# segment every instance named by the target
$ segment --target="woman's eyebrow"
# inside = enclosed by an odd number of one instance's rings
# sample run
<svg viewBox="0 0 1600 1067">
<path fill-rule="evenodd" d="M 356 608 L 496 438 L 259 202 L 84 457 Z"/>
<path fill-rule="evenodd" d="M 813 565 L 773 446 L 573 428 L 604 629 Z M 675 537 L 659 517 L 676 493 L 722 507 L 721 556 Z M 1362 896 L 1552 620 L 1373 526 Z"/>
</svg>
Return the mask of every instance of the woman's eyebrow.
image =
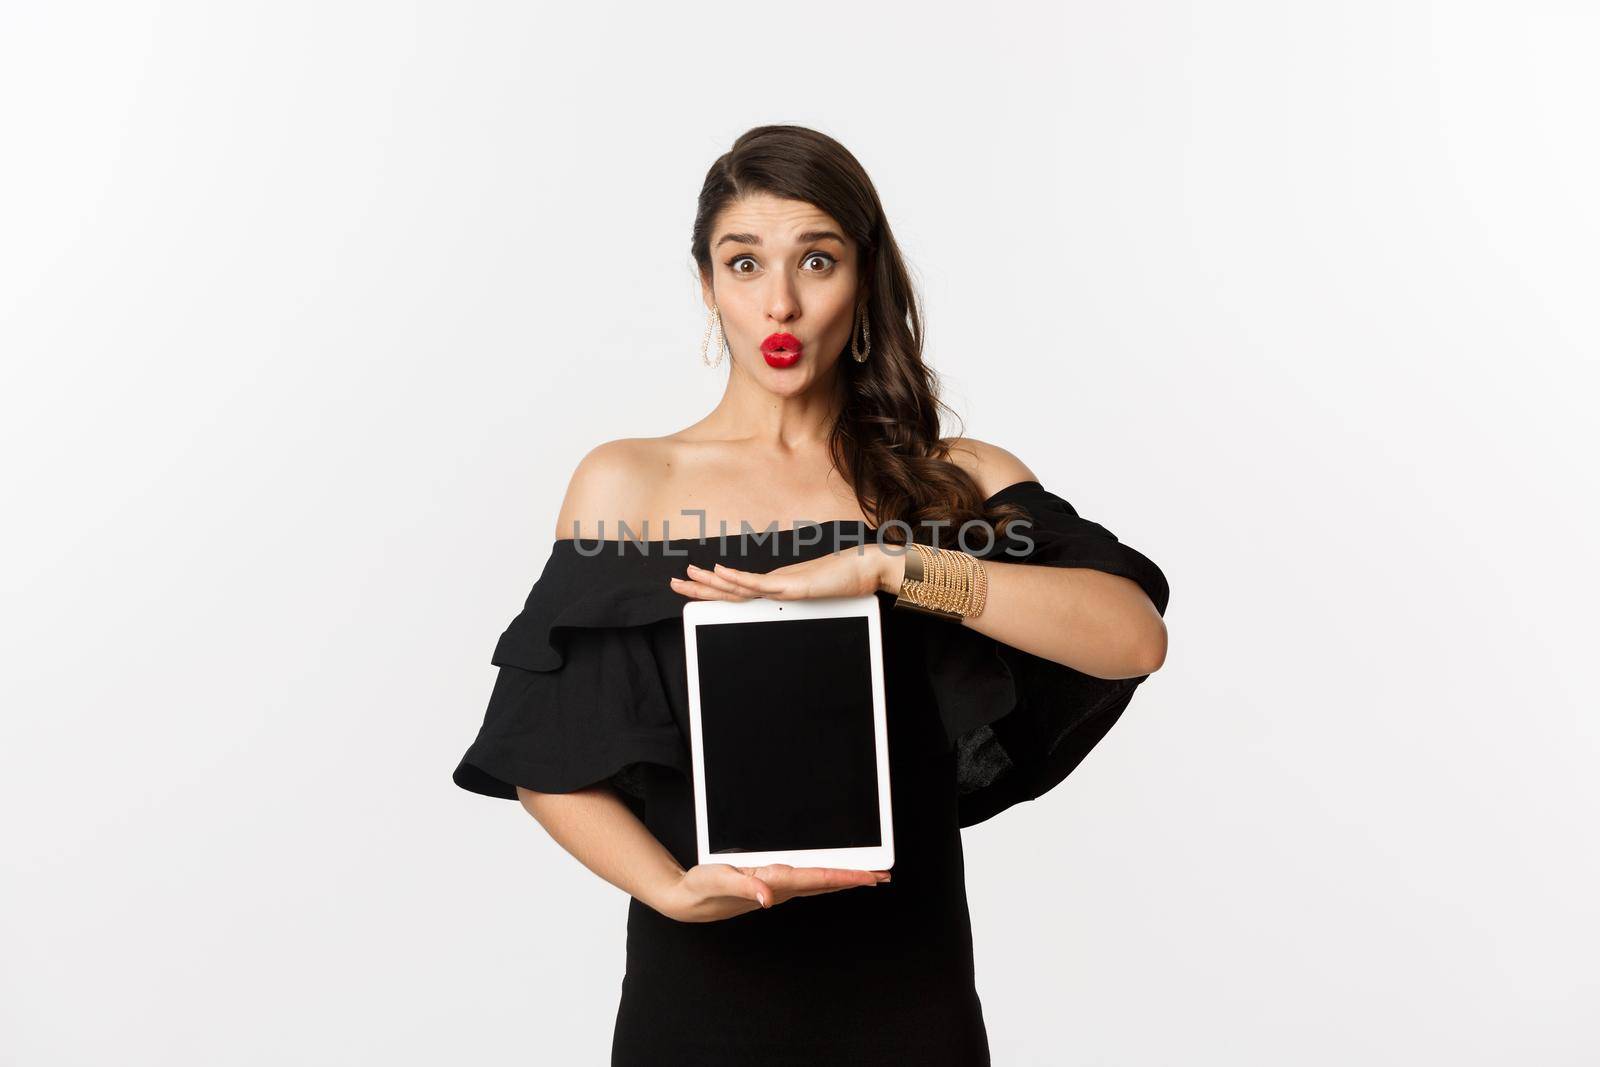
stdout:
<svg viewBox="0 0 1600 1067">
<path fill-rule="evenodd" d="M 804 232 L 796 235 L 796 243 L 806 243 L 828 239 L 832 239 L 844 245 L 845 239 L 836 232 L 831 230 L 815 230 Z M 758 246 L 762 245 L 762 240 L 758 235 L 747 233 L 728 233 L 721 236 L 716 243 L 716 248 L 727 242 L 741 243 Z"/>
</svg>

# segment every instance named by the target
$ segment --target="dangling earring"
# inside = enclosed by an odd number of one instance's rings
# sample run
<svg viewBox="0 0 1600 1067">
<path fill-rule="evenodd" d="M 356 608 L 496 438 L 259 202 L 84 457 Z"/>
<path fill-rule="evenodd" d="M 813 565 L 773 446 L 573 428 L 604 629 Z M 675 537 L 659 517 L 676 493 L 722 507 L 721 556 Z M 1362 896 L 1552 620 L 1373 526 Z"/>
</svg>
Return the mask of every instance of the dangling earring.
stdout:
<svg viewBox="0 0 1600 1067">
<path fill-rule="evenodd" d="M 714 304 L 709 314 L 705 333 L 702 344 L 702 362 L 708 367 L 714 368 L 720 365 L 724 355 L 729 352 L 718 306 Z M 714 326 L 718 335 L 718 353 L 714 361 L 708 358 L 708 352 L 710 339 Z"/>
<path fill-rule="evenodd" d="M 851 353 L 856 362 L 863 363 L 867 361 L 870 353 L 870 334 L 866 307 L 864 303 L 860 308 L 860 312 L 858 316 L 858 321 L 865 344 L 865 349 L 858 349 L 854 330 L 851 337 Z"/>
</svg>

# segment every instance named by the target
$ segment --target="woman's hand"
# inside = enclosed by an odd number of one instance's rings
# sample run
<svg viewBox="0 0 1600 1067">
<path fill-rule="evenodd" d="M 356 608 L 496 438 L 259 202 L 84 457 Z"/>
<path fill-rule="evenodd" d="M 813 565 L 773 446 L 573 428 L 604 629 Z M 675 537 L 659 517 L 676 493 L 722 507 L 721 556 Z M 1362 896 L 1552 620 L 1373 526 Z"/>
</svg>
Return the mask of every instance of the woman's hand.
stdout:
<svg viewBox="0 0 1600 1067">
<path fill-rule="evenodd" d="M 873 885 L 891 880 L 889 871 L 868 871 L 815 867 L 794 867 L 783 863 L 746 868 L 718 863 L 697 865 L 688 870 L 649 904 L 664 915 L 682 922 L 710 922 L 774 906 L 793 897 L 816 895 L 853 887 Z"/>
<path fill-rule="evenodd" d="M 691 564 L 687 566 L 687 578 L 674 578 L 669 581 L 675 590 L 698 600 L 743 600 L 759 597 L 782 600 L 859 596 L 877 591 L 898 592 L 904 571 L 904 554 L 897 548 L 891 552 L 878 542 L 841 549 L 818 558 L 779 567 L 764 573 L 735 569 L 719 563 L 711 572 Z"/>
</svg>

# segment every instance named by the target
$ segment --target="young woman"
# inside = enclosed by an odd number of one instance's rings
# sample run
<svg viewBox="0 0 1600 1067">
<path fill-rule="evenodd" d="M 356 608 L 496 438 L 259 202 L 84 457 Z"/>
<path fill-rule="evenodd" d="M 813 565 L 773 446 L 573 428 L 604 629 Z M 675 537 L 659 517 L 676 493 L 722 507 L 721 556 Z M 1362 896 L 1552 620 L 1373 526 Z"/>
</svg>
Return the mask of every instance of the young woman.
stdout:
<svg viewBox="0 0 1600 1067">
<path fill-rule="evenodd" d="M 587 453 L 570 480 L 550 556 L 523 609 L 501 636 L 492 661 L 500 668 L 481 730 L 453 775 L 462 788 L 518 801 L 570 854 L 629 895 L 626 965 L 613 1038 L 613 1065 L 818 1063 L 866 1053 L 921 1067 L 989 1063 L 965 893 L 960 830 L 1057 785 L 1106 732 L 1166 653 L 1167 580 L 1152 561 L 1076 511 L 1007 450 L 969 438 L 942 438 L 935 376 L 923 361 L 920 309 L 873 185 L 855 158 L 832 138 L 795 126 L 753 128 L 710 168 L 699 198 L 691 244 L 709 317 L 702 358 L 729 364 L 725 395 L 707 416 L 668 437 L 611 441 Z M 697 863 L 681 609 L 690 599 L 802 598 L 874 594 L 881 599 L 896 861 L 893 873 Z"/>
</svg>

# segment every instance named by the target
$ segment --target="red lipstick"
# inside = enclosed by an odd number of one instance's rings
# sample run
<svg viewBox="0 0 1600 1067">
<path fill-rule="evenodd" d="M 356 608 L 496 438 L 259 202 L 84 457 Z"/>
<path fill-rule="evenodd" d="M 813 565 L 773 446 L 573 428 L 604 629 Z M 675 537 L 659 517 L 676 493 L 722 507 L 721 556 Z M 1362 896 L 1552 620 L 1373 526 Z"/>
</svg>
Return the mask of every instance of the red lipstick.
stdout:
<svg viewBox="0 0 1600 1067">
<path fill-rule="evenodd" d="M 770 335 L 762 342 L 761 349 L 768 365 L 780 369 L 792 366 L 800 359 L 803 349 L 802 343 L 790 333 L 778 332 Z"/>
</svg>

